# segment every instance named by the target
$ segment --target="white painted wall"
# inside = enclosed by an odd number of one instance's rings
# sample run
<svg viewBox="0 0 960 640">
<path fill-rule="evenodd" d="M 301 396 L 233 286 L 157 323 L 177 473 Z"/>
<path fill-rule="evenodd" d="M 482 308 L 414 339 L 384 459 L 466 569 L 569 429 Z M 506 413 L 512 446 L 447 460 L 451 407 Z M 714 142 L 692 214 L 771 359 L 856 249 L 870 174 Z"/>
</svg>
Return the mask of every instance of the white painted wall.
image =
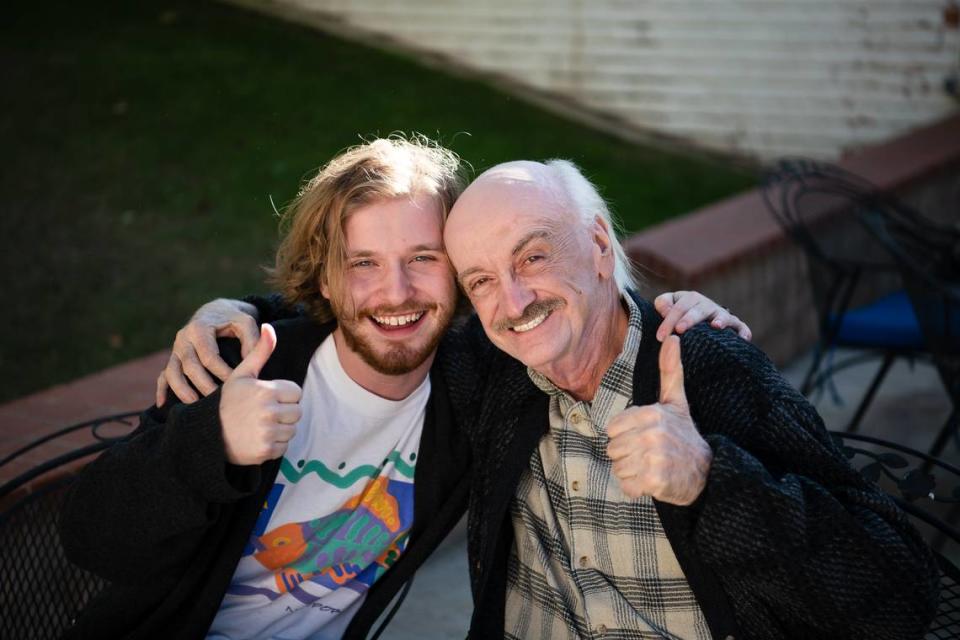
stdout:
<svg viewBox="0 0 960 640">
<path fill-rule="evenodd" d="M 956 111 L 960 103 L 944 91 L 944 80 L 960 67 L 960 31 L 944 25 L 944 8 L 954 0 L 280 0 L 275 2 L 335 16 L 360 31 L 390 35 L 395 41 L 442 54 L 467 67 L 503 74 L 525 85 L 554 92 L 643 128 L 686 138 L 702 146 L 768 158 L 791 153 L 833 159 L 847 149 L 883 140 Z"/>
</svg>

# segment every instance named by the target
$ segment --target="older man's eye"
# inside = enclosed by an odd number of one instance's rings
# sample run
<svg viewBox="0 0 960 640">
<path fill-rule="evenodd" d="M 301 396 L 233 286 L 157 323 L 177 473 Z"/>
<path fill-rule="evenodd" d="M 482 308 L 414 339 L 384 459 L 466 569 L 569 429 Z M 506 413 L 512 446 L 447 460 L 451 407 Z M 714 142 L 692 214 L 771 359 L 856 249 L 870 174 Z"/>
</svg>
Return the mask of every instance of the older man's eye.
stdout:
<svg viewBox="0 0 960 640">
<path fill-rule="evenodd" d="M 350 264 L 351 268 L 361 268 L 370 267 L 374 265 L 373 261 L 369 260 L 357 260 Z"/>
<path fill-rule="evenodd" d="M 489 281 L 489 278 L 478 278 L 478 279 L 471 281 L 468 286 L 468 290 L 471 292 L 475 292 Z"/>
</svg>

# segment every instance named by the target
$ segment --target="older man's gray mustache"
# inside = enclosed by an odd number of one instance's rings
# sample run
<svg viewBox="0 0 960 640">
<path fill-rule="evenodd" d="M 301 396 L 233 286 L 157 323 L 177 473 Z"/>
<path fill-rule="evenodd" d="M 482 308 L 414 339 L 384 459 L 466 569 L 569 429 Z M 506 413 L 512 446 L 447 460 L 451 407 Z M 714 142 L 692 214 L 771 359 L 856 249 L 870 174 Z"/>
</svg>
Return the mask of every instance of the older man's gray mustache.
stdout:
<svg viewBox="0 0 960 640">
<path fill-rule="evenodd" d="M 541 316 L 562 308 L 565 304 L 560 298 L 547 298 L 549 299 L 539 300 L 533 302 L 525 308 L 522 314 L 519 318 L 505 318 L 494 322 L 493 327 L 495 331 L 502 331 L 512 329 L 518 326 L 524 325 Z"/>
</svg>

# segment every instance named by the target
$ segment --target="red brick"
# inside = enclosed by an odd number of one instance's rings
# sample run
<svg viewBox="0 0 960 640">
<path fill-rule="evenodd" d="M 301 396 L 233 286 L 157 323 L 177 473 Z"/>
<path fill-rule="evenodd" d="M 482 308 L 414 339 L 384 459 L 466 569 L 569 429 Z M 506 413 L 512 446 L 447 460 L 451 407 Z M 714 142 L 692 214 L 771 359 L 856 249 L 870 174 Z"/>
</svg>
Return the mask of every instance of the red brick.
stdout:
<svg viewBox="0 0 960 640">
<path fill-rule="evenodd" d="M 80 422 L 107 415 L 143 409 L 152 402 L 156 377 L 168 358 L 168 351 L 155 353 L 28 396 L 0 406 L 0 457 L 11 452 L 43 435 Z M 48 447 L 44 452 L 63 451 L 92 440 L 89 436 L 69 435 L 61 444 Z M 28 459 L 37 460 L 38 452 L 31 452 Z"/>
</svg>

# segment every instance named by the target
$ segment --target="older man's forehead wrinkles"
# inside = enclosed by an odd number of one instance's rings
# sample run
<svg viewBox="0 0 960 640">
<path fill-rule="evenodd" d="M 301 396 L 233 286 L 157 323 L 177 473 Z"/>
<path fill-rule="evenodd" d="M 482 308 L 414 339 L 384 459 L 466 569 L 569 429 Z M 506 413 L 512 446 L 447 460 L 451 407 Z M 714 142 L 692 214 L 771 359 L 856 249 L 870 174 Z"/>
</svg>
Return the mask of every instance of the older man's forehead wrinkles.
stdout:
<svg viewBox="0 0 960 640">
<path fill-rule="evenodd" d="M 515 244 L 511 252 L 511 255 L 516 256 L 525 248 L 525 246 L 534 240 L 539 239 L 550 239 L 553 234 L 552 230 L 544 229 L 536 229 L 525 235 Z"/>
</svg>

